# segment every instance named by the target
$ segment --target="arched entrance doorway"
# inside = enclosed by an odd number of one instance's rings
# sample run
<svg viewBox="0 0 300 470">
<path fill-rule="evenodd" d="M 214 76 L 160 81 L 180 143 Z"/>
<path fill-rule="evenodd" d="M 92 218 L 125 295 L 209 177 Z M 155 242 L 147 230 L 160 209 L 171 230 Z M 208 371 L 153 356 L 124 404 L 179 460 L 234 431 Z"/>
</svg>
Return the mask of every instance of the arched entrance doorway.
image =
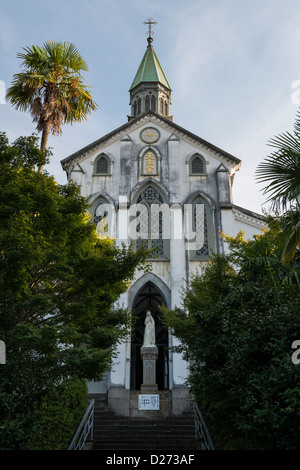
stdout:
<svg viewBox="0 0 300 470">
<path fill-rule="evenodd" d="M 150 310 L 155 321 L 156 345 L 158 348 L 158 358 L 156 364 L 156 377 L 159 390 L 169 390 L 169 362 L 168 339 L 168 329 L 163 326 L 161 319 L 161 312 L 159 308 L 160 305 L 166 305 L 166 301 L 160 289 L 152 282 L 148 280 L 135 296 L 132 307 L 136 321 L 134 327 L 131 340 L 131 357 L 130 380 L 130 386 L 131 390 L 140 390 L 143 379 L 143 365 L 140 353 L 140 349 L 143 343 L 144 326 L 144 322 L 146 314 L 146 310 Z"/>
</svg>

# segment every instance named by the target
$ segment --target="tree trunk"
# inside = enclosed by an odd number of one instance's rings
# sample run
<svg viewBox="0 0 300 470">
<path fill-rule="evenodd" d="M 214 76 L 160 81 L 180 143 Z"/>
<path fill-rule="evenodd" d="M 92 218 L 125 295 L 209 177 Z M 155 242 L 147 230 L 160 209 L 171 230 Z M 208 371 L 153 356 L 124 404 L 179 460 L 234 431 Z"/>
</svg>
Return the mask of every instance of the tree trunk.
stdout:
<svg viewBox="0 0 300 470">
<path fill-rule="evenodd" d="M 48 139 L 50 131 L 51 123 L 50 121 L 46 122 L 45 122 L 42 134 L 40 150 L 44 152 L 46 151 Z M 41 165 L 38 169 L 39 172 L 42 173 L 44 166 L 45 165 Z"/>
</svg>

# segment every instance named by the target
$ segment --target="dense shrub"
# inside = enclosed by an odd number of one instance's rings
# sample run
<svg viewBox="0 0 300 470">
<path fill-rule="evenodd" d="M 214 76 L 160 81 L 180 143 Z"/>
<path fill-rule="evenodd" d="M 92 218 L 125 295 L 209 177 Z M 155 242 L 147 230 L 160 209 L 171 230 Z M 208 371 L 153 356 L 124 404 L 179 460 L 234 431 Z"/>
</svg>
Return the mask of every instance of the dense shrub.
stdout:
<svg viewBox="0 0 300 470">
<path fill-rule="evenodd" d="M 77 429 L 86 410 L 88 402 L 88 396 L 87 387 L 85 381 L 77 379 L 73 379 L 65 381 L 56 387 L 52 387 L 43 398 L 40 408 L 36 412 L 36 421 L 37 433 L 31 444 L 31 449 L 38 450 L 66 450 L 72 439 Z"/>
<path fill-rule="evenodd" d="M 204 416 L 216 448 L 222 450 L 295 450 L 300 448 L 300 364 L 294 364 L 291 357 L 293 352 L 292 343 L 300 337 L 300 291 L 294 275 L 299 266 L 294 262 L 293 271 L 282 273 L 281 265 L 272 256 L 266 265 L 256 258 L 248 256 L 246 266 L 242 265 L 242 269 L 235 273 L 227 257 L 215 256 L 199 276 L 195 276 L 186 292 L 183 299 L 185 310 L 178 309 L 172 310 L 164 309 L 166 322 L 183 343 L 175 349 L 182 353 L 186 359 L 191 361 L 191 371 L 188 381 Z M 239 253 L 244 254 L 246 249 L 250 252 L 251 245 L 247 244 Z M 257 249 L 259 241 L 253 243 L 253 248 Z"/>
</svg>

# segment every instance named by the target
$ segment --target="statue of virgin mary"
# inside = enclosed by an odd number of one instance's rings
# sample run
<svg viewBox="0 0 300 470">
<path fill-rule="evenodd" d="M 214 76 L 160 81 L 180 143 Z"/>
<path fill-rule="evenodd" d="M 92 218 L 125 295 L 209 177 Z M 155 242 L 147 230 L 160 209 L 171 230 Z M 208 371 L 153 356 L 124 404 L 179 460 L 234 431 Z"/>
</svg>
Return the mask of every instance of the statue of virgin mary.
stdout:
<svg viewBox="0 0 300 470">
<path fill-rule="evenodd" d="M 155 322 L 150 311 L 149 310 L 146 312 L 146 316 L 144 324 L 145 324 L 144 337 L 143 347 L 148 347 L 155 346 Z"/>
</svg>

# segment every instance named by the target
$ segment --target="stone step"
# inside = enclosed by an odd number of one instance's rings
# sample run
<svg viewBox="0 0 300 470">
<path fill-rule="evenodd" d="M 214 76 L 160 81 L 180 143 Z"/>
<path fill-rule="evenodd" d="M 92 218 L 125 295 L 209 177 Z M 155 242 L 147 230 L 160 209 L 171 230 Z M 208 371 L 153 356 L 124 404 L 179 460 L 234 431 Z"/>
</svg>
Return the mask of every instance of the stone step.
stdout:
<svg viewBox="0 0 300 470">
<path fill-rule="evenodd" d="M 157 431 L 149 430 L 145 428 L 138 430 L 135 428 L 130 428 L 119 430 L 121 429 L 108 429 L 105 427 L 94 427 L 94 434 L 95 438 L 98 437 L 112 437 L 118 436 L 118 438 L 128 437 L 128 435 L 133 436 L 139 436 L 144 433 L 150 436 L 150 435 L 161 436 L 162 438 L 167 436 L 176 438 L 181 437 L 182 439 L 189 438 L 194 436 L 194 428 L 190 428 L 181 430 L 174 429 L 164 429 Z"/>
<path fill-rule="evenodd" d="M 94 416 L 94 420 L 103 421 L 110 421 L 112 422 L 117 421 L 121 423 L 130 424 L 137 426 L 145 425 L 150 426 L 159 426 L 167 423 L 171 425 L 188 424 L 194 423 L 194 418 L 182 418 L 178 417 L 153 420 L 153 418 L 145 419 L 141 420 L 134 418 L 123 417 L 112 415 L 105 414 L 99 415 L 95 413 Z"/>
<path fill-rule="evenodd" d="M 154 444 L 137 444 L 133 442 L 125 444 L 116 443 L 110 444 L 112 443 L 105 443 L 101 444 L 97 443 L 93 445 L 93 450 L 117 451 L 120 450 L 145 450 L 166 452 L 167 451 L 178 451 L 176 452 L 182 451 L 195 450 L 195 443 L 193 440 L 191 443 L 184 445 L 173 444 L 168 442 L 160 444 L 152 445 Z"/>
<path fill-rule="evenodd" d="M 144 430 L 148 432 L 160 432 L 160 433 L 172 431 L 177 432 L 194 432 L 194 424 L 192 423 L 187 424 L 183 425 L 180 422 L 178 425 L 162 424 L 159 426 L 135 425 L 133 423 L 127 424 L 122 423 L 115 421 L 112 423 L 107 421 L 103 421 L 94 421 L 94 428 L 95 432 L 104 429 L 111 430 L 111 432 L 132 432 L 135 430 L 140 433 Z"/>
<path fill-rule="evenodd" d="M 160 454 L 173 453 L 195 451 L 195 445 L 193 445 L 182 447 L 172 445 L 152 446 L 148 446 L 144 445 L 144 446 L 131 445 L 117 446 L 113 445 L 113 446 L 106 445 L 100 446 L 94 446 L 91 450 L 100 451 L 110 452 L 121 451 L 150 451 L 154 453 L 162 453 Z"/>
<path fill-rule="evenodd" d="M 109 409 L 104 395 L 100 397 L 95 396 L 94 417 L 93 444 L 93 450 L 155 450 L 159 451 L 190 450 L 195 450 L 194 429 L 194 420 L 193 413 L 188 412 L 181 416 L 155 417 L 128 417 L 118 415 Z"/>
<path fill-rule="evenodd" d="M 161 448 L 171 447 L 180 449 L 191 448 L 195 448 L 195 441 L 193 437 L 184 437 L 186 438 L 179 437 L 175 438 L 171 436 L 162 438 L 161 436 L 150 436 L 145 433 L 143 436 L 129 436 L 121 438 L 115 436 L 107 438 L 103 437 L 94 438 L 94 448 L 98 447 L 119 448 L 129 447 L 136 448 L 140 448 L 145 447 L 154 449 Z"/>
<path fill-rule="evenodd" d="M 194 425 L 190 424 L 191 425 L 179 426 L 171 426 L 167 424 L 156 427 L 150 426 L 152 427 L 144 426 L 135 426 L 132 424 L 125 425 L 119 424 L 111 426 L 100 422 L 94 424 L 94 432 L 101 432 L 101 430 L 106 430 L 106 432 L 116 433 L 116 432 L 120 433 L 124 433 L 136 431 L 138 434 L 144 431 L 150 433 L 176 432 L 181 434 L 185 432 L 189 433 L 194 431 Z"/>
<path fill-rule="evenodd" d="M 115 448 L 122 447 L 132 447 L 132 448 L 145 446 L 145 445 L 149 448 L 155 449 L 159 447 L 168 447 L 173 446 L 174 448 L 178 448 L 183 449 L 187 447 L 195 447 L 195 439 L 192 437 L 187 437 L 177 436 L 177 439 L 173 435 L 161 437 L 163 436 L 158 436 L 154 437 L 150 436 L 146 433 L 144 433 L 144 437 L 142 438 L 135 435 L 121 437 L 117 436 L 100 436 L 94 435 L 93 444 L 94 442 L 94 447 L 101 446 L 104 448 L 107 447 L 111 447 Z M 145 444 L 145 436 L 147 436 L 147 441 Z"/>
<path fill-rule="evenodd" d="M 156 439 L 160 439 L 171 438 L 175 440 L 181 439 L 186 440 L 194 438 L 194 433 L 192 432 L 185 435 L 175 432 L 171 432 L 161 434 L 153 433 L 151 434 L 145 431 L 141 436 L 141 432 L 134 431 L 129 433 L 114 433 L 104 430 L 100 432 L 94 432 L 94 439 L 116 439 L 125 440 L 129 438 L 132 439 L 134 438 L 139 439 L 143 439 L 145 434 L 150 438 Z"/>
</svg>

